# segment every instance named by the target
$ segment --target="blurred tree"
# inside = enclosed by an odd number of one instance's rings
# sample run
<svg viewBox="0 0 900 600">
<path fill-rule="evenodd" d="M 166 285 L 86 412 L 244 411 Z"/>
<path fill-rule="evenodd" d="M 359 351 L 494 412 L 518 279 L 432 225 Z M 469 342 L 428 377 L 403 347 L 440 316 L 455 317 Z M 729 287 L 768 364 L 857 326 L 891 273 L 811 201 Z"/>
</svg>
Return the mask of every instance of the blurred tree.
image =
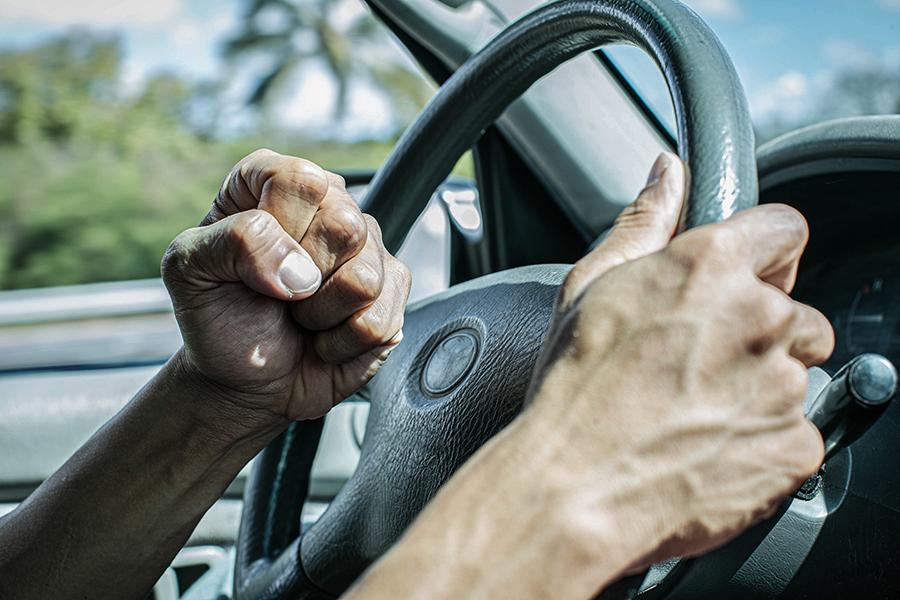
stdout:
<svg viewBox="0 0 900 600">
<path fill-rule="evenodd" d="M 114 37 L 85 36 L 74 33 L 25 51 L 3 53 L 0 57 L 0 142 L 13 143 L 24 143 L 39 137 L 55 140 L 67 139 L 77 131 L 99 125 L 88 121 L 92 119 L 104 119 L 110 116 L 104 109 L 114 102 L 118 87 L 119 65 L 121 58 L 120 41 Z M 94 106 L 101 110 L 89 110 Z"/>
<path fill-rule="evenodd" d="M 777 136 L 797 128 L 827 120 L 842 117 L 887 114 L 900 114 L 900 70 L 873 65 L 868 67 L 856 67 L 840 71 L 835 74 L 826 92 L 822 94 L 809 112 L 801 118 L 788 119 L 781 115 L 775 114 L 756 126 L 757 142 L 763 143 Z"/>
<path fill-rule="evenodd" d="M 835 116 L 883 114 L 900 114 L 900 70 L 886 68 L 878 66 L 872 66 L 844 71 L 838 74 L 835 79 L 832 92 L 825 96 L 824 101 L 823 112 Z"/>
<path fill-rule="evenodd" d="M 205 143 L 191 128 L 187 115 L 195 96 L 195 85 L 166 73 L 148 78 L 139 90 L 124 94 L 121 82 L 121 45 L 118 38 L 77 31 L 27 49 L 0 52 L 0 195 L 0 288 L 14 288 L 157 276 L 159 257 L 174 233 L 195 223 L 238 152 Z"/>
<path fill-rule="evenodd" d="M 246 0 L 242 29 L 225 44 L 225 55 L 234 60 L 250 56 L 265 56 L 268 64 L 258 76 L 247 101 L 251 106 L 262 107 L 278 95 L 291 93 L 287 85 L 301 68 L 316 60 L 334 80 L 337 91 L 333 107 L 334 117 L 339 121 L 347 115 L 349 90 L 354 82 L 365 81 L 388 96 L 395 114 L 395 128 L 398 132 L 425 104 L 433 91 L 421 76 L 396 59 L 396 54 L 383 51 L 391 45 L 386 33 L 367 12 L 358 12 L 358 0 Z"/>
<path fill-rule="evenodd" d="M 122 47 L 118 37 L 78 31 L 20 50 L 0 50 L 0 258 L 0 289 L 8 289 L 156 277 L 162 252 L 177 233 L 196 224 L 208 208 L 212 198 L 231 166 L 249 151 L 272 142 L 253 138 L 224 139 L 217 135 L 218 82 L 192 82 L 172 74 L 160 73 L 126 88 L 122 83 Z M 277 148 L 282 152 L 305 156 L 331 169 L 373 167 L 381 163 L 391 147 L 388 142 L 366 141 L 351 144 L 331 141 L 309 142 L 292 135 L 291 143 Z"/>
</svg>

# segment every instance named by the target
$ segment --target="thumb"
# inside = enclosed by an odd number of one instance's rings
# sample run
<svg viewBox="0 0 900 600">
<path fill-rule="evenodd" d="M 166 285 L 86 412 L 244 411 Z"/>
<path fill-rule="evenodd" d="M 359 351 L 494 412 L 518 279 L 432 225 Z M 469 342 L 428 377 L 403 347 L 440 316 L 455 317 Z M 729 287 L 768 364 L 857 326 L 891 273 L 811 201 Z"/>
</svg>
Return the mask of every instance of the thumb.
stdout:
<svg viewBox="0 0 900 600">
<path fill-rule="evenodd" d="M 565 312 L 592 282 L 611 269 L 619 265 L 659 251 L 667 245 L 674 235 L 686 196 L 688 174 L 685 165 L 676 154 L 664 152 L 657 159 L 652 168 L 646 185 L 635 201 L 622 211 L 606 238 L 593 250 L 574 265 L 561 289 L 557 307 L 558 312 Z"/>
<path fill-rule="evenodd" d="M 263 210 L 253 209 L 228 216 L 210 225 L 189 229 L 178 236 L 169 247 L 162 260 L 162 275 L 167 287 L 173 296 L 182 291 L 197 293 L 216 287 L 222 283 L 239 282 L 259 293 L 281 300 L 301 300 L 313 294 L 321 284 L 321 273 L 306 251 L 283 228 L 274 216 Z"/>
</svg>

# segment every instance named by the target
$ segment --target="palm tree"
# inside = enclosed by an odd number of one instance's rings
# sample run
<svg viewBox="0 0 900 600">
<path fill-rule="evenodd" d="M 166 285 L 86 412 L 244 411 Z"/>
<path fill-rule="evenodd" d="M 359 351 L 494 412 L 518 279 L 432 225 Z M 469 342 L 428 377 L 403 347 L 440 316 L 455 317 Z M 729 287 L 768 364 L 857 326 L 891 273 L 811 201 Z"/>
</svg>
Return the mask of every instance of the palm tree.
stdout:
<svg viewBox="0 0 900 600">
<path fill-rule="evenodd" d="M 270 100 L 297 69 L 308 61 L 320 61 L 335 82 L 337 89 L 333 110 L 335 118 L 341 120 L 347 113 L 349 88 L 353 79 L 365 79 L 390 96 L 393 104 L 407 114 L 412 103 L 417 111 L 429 95 L 428 87 L 419 76 L 397 62 L 391 64 L 373 58 L 372 53 L 366 51 L 376 44 L 390 43 L 371 16 L 367 12 L 347 22 L 340 18 L 339 11 L 349 0 L 247 0 L 242 29 L 225 44 L 225 55 L 232 59 L 250 55 L 267 55 L 271 57 L 270 67 L 259 76 L 247 100 L 250 105 L 260 107 Z M 409 116 L 405 114 L 399 117 L 404 120 Z"/>
</svg>

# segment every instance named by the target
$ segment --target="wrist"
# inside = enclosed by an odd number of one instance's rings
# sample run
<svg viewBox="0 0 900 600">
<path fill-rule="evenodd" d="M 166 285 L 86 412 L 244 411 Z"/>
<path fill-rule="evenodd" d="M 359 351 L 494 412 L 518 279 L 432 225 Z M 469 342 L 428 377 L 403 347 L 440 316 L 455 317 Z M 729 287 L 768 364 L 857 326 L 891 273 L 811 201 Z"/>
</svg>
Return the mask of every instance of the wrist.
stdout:
<svg viewBox="0 0 900 600">
<path fill-rule="evenodd" d="M 546 522 L 557 532 L 550 541 L 556 543 L 573 566 L 562 584 L 575 593 L 596 594 L 598 586 L 604 587 L 623 577 L 633 568 L 644 565 L 670 535 L 674 523 L 665 496 L 668 486 L 654 475 L 655 471 L 644 467 L 641 459 L 631 448 L 611 446 L 597 453 L 604 441 L 586 435 L 584 428 L 575 436 L 571 427 L 563 427 L 557 419 L 528 410 L 510 427 L 510 445 L 522 464 L 525 478 L 536 472 L 543 476 L 536 482 L 533 477 L 523 480 L 540 486 L 541 512 L 550 515 Z M 570 413 L 562 418 L 578 418 Z M 603 455 L 602 463 L 595 459 Z"/>
<path fill-rule="evenodd" d="M 199 435 L 208 439 L 213 446 L 226 447 L 237 444 L 258 442 L 263 447 L 286 428 L 289 422 L 285 417 L 269 410 L 263 404 L 244 394 L 231 390 L 208 377 L 192 364 L 186 354 L 185 349 L 181 348 L 171 358 L 157 376 L 171 393 L 161 395 L 169 406 L 167 408 L 182 416 Z"/>
<path fill-rule="evenodd" d="M 393 550 L 367 574 L 356 591 L 377 594 L 390 589 L 395 595 L 422 597 L 421 581 L 429 581 L 429 598 L 474 595 L 489 597 L 591 597 L 600 589 L 619 579 L 657 547 L 661 529 L 652 511 L 643 511 L 643 503 L 632 497 L 636 491 L 601 465 L 585 465 L 570 454 L 569 442 L 543 424 L 524 415 L 486 445 L 449 481 Z M 485 557 L 503 557 L 503 568 Z"/>
</svg>

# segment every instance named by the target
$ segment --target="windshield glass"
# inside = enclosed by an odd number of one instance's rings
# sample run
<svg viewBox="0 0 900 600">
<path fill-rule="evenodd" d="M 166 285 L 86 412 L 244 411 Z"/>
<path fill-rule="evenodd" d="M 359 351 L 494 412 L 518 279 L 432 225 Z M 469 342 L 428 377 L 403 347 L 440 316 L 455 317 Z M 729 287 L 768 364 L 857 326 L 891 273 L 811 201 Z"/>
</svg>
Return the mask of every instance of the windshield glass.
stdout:
<svg viewBox="0 0 900 600">
<path fill-rule="evenodd" d="M 719 37 L 734 62 L 745 89 L 760 143 L 795 128 L 830 118 L 867 114 L 888 114 L 900 112 L 900 0 L 794 0 L 686 0 L 687 4 L 699 13 Z M 608 49 L 608 54 L 651 109 L 671 133 L 675 133 L 674 116 L 665 84 L 655 65 L 638 49 L 619 46 Z"/>
</svg>

